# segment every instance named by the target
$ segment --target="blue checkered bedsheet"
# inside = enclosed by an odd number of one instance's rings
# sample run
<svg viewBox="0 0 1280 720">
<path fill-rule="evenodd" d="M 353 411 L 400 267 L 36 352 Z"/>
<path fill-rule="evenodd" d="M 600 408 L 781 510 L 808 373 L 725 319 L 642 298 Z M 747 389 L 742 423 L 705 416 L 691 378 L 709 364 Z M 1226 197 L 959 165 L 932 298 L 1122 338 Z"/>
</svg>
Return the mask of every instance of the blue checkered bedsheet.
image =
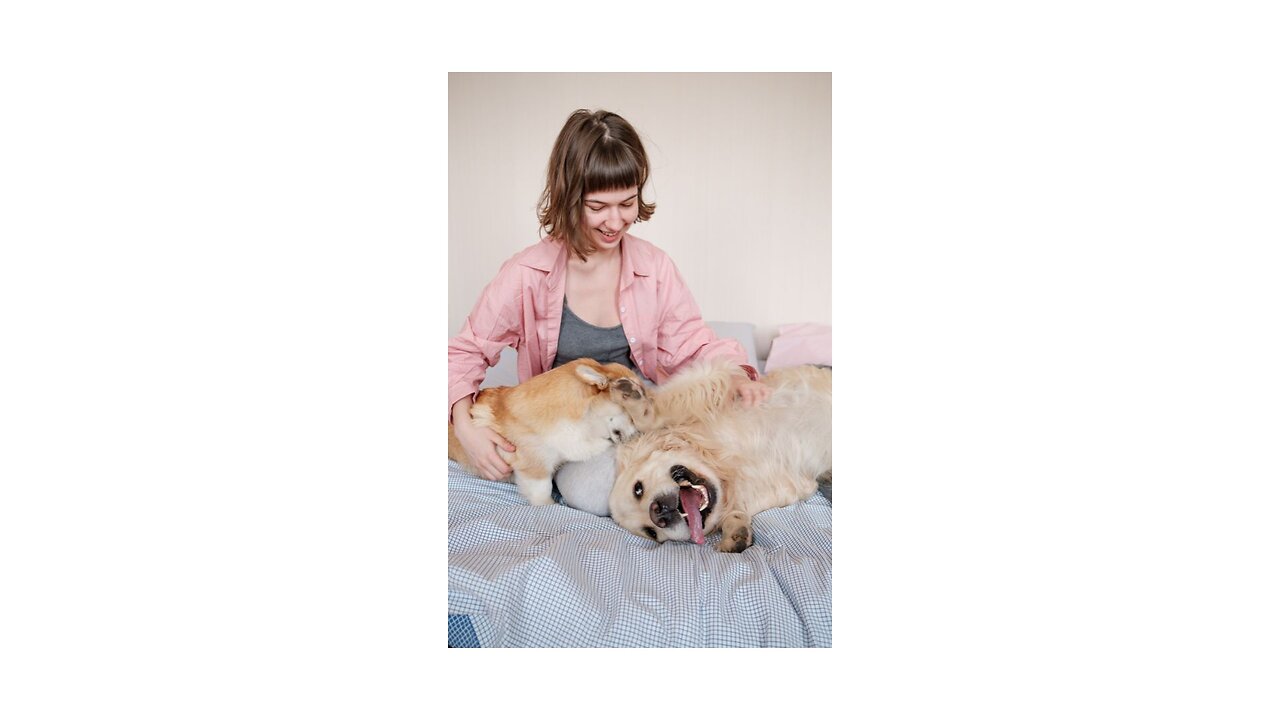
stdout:
<svg viewBox="0 0 1280 720">
<path fill-rule="evenodd" d="M 832 581 L 831 503 L 819 493 L 799 504 L 760 513 L 753 521 L 754 545 L 739 555 L 714 550 L 719 534 L 708 536 L 706 546 L 683 543 L 658 544 L 627 532 L 608 519 L 561 505 L 530 507 L 512 484 L 487 481 L 470 474 L 449 460 L 449 578 L 448 587 L 449 645 L 455 647 L 831 647 Z"/>
</svg>

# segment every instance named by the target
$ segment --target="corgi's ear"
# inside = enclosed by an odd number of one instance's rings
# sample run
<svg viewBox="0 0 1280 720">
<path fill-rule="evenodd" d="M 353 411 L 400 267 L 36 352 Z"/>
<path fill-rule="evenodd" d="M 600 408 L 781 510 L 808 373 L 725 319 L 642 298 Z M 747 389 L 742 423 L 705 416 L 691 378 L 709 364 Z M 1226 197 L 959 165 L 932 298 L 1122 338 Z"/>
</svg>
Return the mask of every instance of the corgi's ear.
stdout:
<svg viewBox="0 0 1280 720">
<path fill-rule="evenodd" d="M 611 386 L 623 398 L 629 400 L 639 400 L 644 398 L 644 390 L 640 385 L 625 377 L 621 377 L 613 380 Z"/>
<path fill-rule="evenodd" d="M 590 366 L 585 364 L 581 364 L 576 367 L 575 371 L 578 377 L 584 382 L 595 387 L 599 390 L 603 390 L 607 388 L 609 384 L 608 378 Z"/>
</svg>

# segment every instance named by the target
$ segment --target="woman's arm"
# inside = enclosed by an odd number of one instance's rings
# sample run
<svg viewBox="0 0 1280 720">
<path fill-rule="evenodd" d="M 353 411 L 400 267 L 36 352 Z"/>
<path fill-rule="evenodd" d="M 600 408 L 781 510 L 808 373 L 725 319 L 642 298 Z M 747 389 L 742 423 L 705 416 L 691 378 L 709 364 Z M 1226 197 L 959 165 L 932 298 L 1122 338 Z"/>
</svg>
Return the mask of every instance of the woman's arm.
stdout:
<svg viewBox="0 0 1280 720">
<path fill-rule="evenodd" d="M 511 473 L 511 468 L 497 453 L 496 446 L 500 446 L 508 452 L 514 452 L 516 448 L 505 438 L 490 428 L 482 428 L 473 424 L 469 412 L 473 401 L 470 396 L 464 396 L 454 404 L 451 413 L 455 435 L 471 460 L 471 465 L 480 471 L 480 475 L 490 480 L 500 480 Z"/>
<path fill-rule="evenodd" d="M 497 363 L 503 350 L 508 347 L 519 349 L 524 340 L 520 312 L 523 288 L 516 268 L 509 260 L 490 283 L 485 287 L 459 333 L 448 341 L 448 371 L 449 375 L 448 408 L 451 422 L 456 403 L 463 397 L 473 398 L 483 382 L 488 369 Z"/>
<path fill-rule="evenodd" d="M 516 447 L 494 430 L 475 426 L 470 417 L 470 407 L 488 369 L 497 363 L 502 351 L 507 347 L 518 348 L 522 343 L 520 315 L 520 300 L 523 288 L 516 268 L 508 261 L 482 292 L 460 333 L 449 340 L 449 420 L 460 443 L 482 475 L 491 480 L 498 480 L 511 473 L 511 467 L 496 453 L 498 445 L 512 453 Z"/>
<path fill-rule="evenodd" d="M 703 319 L 697 304 L 675 265 L 668 259 L 660 276 L 659 307 L 661 314 L 658 324 L 658 352 L 661 372 L 671 376 L 690 362 L 702 359 L 723 358 L 741 366 L 745 374 L 734 378 L 734 392 L 741 402 L 749 406 L 754 406 L 768 399 L 772 391 L 770 387 L 758 381 L 756 369 L 749 365 L 747 353 L 740 343 L 730 338 L 718 338 Z"/>
</svg>

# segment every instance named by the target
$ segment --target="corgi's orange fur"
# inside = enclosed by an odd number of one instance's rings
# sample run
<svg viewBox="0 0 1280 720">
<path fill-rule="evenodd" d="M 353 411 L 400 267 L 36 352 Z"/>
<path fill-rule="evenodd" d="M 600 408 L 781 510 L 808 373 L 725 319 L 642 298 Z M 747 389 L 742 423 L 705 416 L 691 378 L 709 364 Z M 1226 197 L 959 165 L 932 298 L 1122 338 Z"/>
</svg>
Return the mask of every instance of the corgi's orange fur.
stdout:
<svg viewBox="0 0 1280 720">
<path fill-rule="evenodd" d="M 516 446 L 514 454 L 498 448 L 499 455 L 514 469 L 512 478 L 522 495 L 533 505 L 552 504 L 552 473 L 564 462 L 585 460 L 635 436 L 639 429 L 648 429 L 653 425 L 655 416 L 651 400 L 638 375 L 618 363 L 602 364 L 592 359 L 582 358 L 545 372 L 515 386 L 489 388 L 479 391 L 469 412 L 475 425 L 491 428 Z M 477 471 L 449 425 L 449 457 L 473 472 Z"/>
</svg>

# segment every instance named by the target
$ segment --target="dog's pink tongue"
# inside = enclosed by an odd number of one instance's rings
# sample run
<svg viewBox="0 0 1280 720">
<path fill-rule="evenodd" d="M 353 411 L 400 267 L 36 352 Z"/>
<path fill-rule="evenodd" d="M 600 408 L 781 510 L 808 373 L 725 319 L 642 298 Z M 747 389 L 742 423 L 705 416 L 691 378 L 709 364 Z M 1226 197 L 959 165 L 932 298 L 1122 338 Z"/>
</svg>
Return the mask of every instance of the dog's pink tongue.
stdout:
<svg viewBox="0 0 1280 720">
<path fill-rule="evenodd" d="M 692 541 L 698 544 L 704 544 L 705 540 L 703 530 L 702 519 L 699 509 L 702 499 L 700 492 L 691 487 L 680 487 L 679 494 L 682 508 L 686 515 L 686 519 L 690 530 Z"/>
</svg>

